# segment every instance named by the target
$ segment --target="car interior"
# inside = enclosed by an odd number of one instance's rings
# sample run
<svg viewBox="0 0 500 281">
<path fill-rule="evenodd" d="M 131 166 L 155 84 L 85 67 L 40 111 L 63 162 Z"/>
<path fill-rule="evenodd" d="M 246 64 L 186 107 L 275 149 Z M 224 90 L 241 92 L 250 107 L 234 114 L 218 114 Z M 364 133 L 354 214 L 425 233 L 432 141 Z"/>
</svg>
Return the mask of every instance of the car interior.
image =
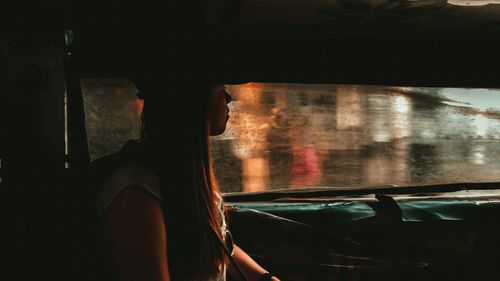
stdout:
<svg viewBox="0 0 500 281">
<path fill-rule="evenodd" d="M 13 1 L 5 4 L 0 22 L 0 179 L 2 204 L 2 279 L 11 280 L 105 280 L 95 203 L 99 189 L 87 183 L 92 162 L 119 149 L 126 140 L 139 137 L 142 102 L 138 94 L 137 77 L 160 77 L 165 81 L 157 94 L 168 94 L 169 83 L 189 83 L 191 78 L 177 74 L 183 71 L 194 75 L 202 63 L 232 94 L 231 117 L 226 133 L 213 139 L 211 149 L 215 171 L 224 197 L 232 236 L 254 259 L 285 281 L 359 280 L 497 280 L 500 275 L 500 117 L 500 2 L 492 0 L 288 0 L 224 0 L 151 2 L 68 0 L 43 2 Z M 186 106 L 197 101 L 186 96 Z"/>
</svg>

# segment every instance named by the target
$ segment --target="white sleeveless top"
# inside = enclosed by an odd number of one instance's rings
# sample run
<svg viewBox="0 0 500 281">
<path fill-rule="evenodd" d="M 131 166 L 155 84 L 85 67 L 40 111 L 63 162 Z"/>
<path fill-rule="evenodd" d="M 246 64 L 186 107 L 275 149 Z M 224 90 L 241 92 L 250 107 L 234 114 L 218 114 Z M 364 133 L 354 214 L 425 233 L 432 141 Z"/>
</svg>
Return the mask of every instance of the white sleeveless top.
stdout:
<svg viewBox="0 0 500 281">
<path fill-rule="evenodd" d="M 105 212 L 115 198 L 127 187 L 131 186 L 131 185 L 143 188 L 147 192 L 162 203 L 163 201 L 160 190 L 160 185 L 156 176 L 153 172 L 139 165 L 130 165 L 118 169 L 106 183 L 100 193 L 97 199 L 97 212 L 102 221 L 104 221 L 104 216 Z M 221 215 L 222 234 L 227 230 L 227 224 L 224 213 L 224 209 L 222 197 L 219 193 L 215 193 L 216 197 L 216 204 L 218 205 Z M 226 281 L 226 268 L 224 267 L 221 274 L 215 278 L 206 281 Z"/>
</svg>

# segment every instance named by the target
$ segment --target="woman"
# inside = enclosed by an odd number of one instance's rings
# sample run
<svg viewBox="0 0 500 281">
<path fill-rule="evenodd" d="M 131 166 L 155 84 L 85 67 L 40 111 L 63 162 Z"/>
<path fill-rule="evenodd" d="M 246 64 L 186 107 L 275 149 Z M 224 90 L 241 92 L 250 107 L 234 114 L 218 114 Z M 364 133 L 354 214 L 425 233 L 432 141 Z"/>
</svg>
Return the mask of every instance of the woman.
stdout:
<svg viewBox="0 0 500 281">
<path fill-rule="evenodd" d="M 222 198 L 219 194 L 212 170 L 209 152 L 209 136 L 224 133 L 229 116 L 228 103 L 232 101 L 224 86 L 205 84 L 200 85 L 189 85 L 177 88 L 178 94 L 166 97 L 159 95 L 144 97 L 143 134 L 141 141 L 127 143 L 118 155 L 116 168 L 105 183 L 98 200 L 98 207 L 110 245 L 110 257 L 114 264 L 118 280 L 199 281 L 224 281 L 226 273 L 235 280 L 241 280 L 241 271 L 249 281 L 268 280 L 278 281 L 236 245 L 231 259 L 239 266 L 234 266 L 222 245 L 231 248 L 224 215 Z M 172 108 L 182 106 L 182 114 L 178 115 Z M 159 86 L 150 90 L 160 90 Z M 191 101 L 186 106 L 184 101 Z"/>
</svg>

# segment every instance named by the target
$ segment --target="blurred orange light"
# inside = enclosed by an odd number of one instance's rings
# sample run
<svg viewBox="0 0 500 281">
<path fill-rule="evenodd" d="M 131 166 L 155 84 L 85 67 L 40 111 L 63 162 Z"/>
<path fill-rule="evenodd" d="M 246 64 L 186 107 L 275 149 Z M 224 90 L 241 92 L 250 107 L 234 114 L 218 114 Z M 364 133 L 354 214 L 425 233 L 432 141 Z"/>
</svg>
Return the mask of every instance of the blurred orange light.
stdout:
<svg viewBox="0 0 500 281">
<path fill-rule="evenodd" d="M 138 99 L 134 100 L 134 107 L 136 111 L 136 115 L 140 117 L 141 115 L 144 103 L 145 102 L 141 99 Z"/>
</svg>

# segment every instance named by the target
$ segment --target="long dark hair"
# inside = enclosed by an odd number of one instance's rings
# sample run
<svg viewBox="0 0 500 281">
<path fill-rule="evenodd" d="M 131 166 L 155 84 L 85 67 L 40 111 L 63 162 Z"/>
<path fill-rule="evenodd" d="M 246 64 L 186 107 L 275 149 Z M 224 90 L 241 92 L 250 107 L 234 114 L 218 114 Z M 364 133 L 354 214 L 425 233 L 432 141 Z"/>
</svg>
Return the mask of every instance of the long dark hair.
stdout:
<svg viewBox="0 0 500 281">
<path fill-rule="evenodd" d="M 143 126 L 144 137 L 142 141 L 151 167 L 159 179 L 163 201 L 163 209 L 167 233 L 167 249 L 170 273 L 173 280 L 207 280 L 219 274 L 222 266 L 227 261 L 223 251 L 216 240 L 222 238 L 221 229 L 221 217 L 216 201 L 217 184 L 212 170 L 209 146 L 208 108 L 210 103 L 210 83 L 199 83 L 169 87 L 161 97 L 160 88 L 155 88 L 155 95 L 148 94 L 144 99 Z M 176 113 L 180 110 L 173 107 L 181 107 L 180 114 Z"/>
</svg>

